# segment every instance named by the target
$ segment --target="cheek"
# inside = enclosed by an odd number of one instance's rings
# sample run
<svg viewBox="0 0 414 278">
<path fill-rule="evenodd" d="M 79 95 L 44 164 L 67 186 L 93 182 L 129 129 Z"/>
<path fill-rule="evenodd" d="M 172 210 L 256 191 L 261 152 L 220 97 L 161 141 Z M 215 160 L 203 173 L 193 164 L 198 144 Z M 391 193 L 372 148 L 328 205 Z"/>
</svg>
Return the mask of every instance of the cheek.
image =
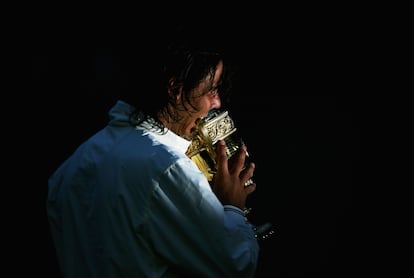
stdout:
<svg viewBox="0 0 414 278">
<path fill-rule="evenodd" d="M 193 108 L 191 108 L 191 110 L 196 113 L 192 115 L 195 117 L 202 117 L 206 116 L 209 111 L 213 108 L 213 100 L 209 94 L 205 94 L 198 97 L 193 98 L 192 103 Z"/>
<path fill-rule="evenodd" d="M 204 112 L 203 113 L 207 112 L 212 108 L 211 105 L 211 101 L 209 97 L 207 95 L 205 98 L 204 96 L 200 104 L 200 111 Z"/>
<path fill-rule="evenodd" d="M 190 110 L 193 110 L 194 111 L 196 115 L 202 115 L 209 111 L 210 109 L 210 103 L 208 99 L 204 97 L 202 97 L 192 103 L 193 108 Z"/>
<path fill-rule="evenodd" d="M 207 113 L 210 109 L 210 106 L 206 105 L 202 106 L 200 110 L 200 114 L 204 114 L 203 115 Z"/>
</svg>

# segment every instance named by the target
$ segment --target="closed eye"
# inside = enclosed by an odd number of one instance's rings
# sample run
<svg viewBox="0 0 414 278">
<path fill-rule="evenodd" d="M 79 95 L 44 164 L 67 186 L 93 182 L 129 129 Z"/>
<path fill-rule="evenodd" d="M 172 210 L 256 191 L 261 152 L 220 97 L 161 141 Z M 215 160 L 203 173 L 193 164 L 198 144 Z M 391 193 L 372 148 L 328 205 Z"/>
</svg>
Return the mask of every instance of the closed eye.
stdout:
<svg viewBox="0 0 414 278">
<path fill-rule="evenodd" d="M 218 87 L 216 87 L 212 89 L 208 92 L 209 95 L 214 97 L 218 95 L 219 94 Z"/>
</svg>

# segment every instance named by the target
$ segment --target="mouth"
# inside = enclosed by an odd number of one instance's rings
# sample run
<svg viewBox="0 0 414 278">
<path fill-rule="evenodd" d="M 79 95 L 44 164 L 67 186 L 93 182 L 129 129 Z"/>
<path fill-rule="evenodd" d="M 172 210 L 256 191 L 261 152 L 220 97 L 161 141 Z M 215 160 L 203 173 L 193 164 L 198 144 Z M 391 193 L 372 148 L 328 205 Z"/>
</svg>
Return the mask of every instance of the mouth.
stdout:
<svg viewBox="0 0 414 278">
<path fill-rule="evenodd" d="M 211 110 L 206 113 L 207 114 L 202 115 L 198 118 L 195 119 L 193 126 L 191 129 L 191 133 L 192 133 L 196 132 L 200 125 L 204 122 L 210 117 L 214 110 Z"/>
</svg>

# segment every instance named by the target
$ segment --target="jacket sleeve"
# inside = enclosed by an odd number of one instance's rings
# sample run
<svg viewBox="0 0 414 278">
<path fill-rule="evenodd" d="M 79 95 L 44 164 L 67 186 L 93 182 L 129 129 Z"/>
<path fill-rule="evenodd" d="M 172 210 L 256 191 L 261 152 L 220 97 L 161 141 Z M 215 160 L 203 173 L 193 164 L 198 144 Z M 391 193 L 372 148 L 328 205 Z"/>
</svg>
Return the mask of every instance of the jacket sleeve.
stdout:
<svg viewBox="0 0 414 278">
<path fill-rule="evenodd" d="M 170 263 L 188 275 L 195 275 L 199 277 L 253 277 L 257 266 L 259 247 L 253 228 L 246 220 L 243 211 L 236 207 L 230 206 L 223 206 L 212 191 L 206 178 L 190 160 L 180 159 L 163 173 L 156 182 L 151 208 L 146 230 L 148 238 L 161 256 Z"/>
</svg>

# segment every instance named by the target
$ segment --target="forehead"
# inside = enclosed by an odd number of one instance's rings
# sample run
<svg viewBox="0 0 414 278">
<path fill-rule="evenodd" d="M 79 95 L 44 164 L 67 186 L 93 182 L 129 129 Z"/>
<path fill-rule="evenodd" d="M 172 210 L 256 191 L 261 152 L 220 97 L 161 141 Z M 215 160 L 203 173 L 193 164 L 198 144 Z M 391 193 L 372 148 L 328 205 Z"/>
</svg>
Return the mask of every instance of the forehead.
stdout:
<svg viewBox="0 0 414 278">
<path fill-rule="evenodd" d="M 208 73 L 201 81 L 199 85 L 199 87 L 208 86 L 210 87 L 215 86 L 220 82 L 223 70 L 223 65 L 221 64 L 219 64 L 216 69 L 214 73 L 214 76 L 212 72 Z"/>
<path fill-rule="evenodd" d="M 224 62 L 220 61 L 214 70 L 214 72 L 210 71 L 198 84 L 192 91 L 195 92 L 202 94 L 209 92 L 220 84 L 223 71 L 223 63 Z"/>
<path fill-rule="evenodd" d="M 224 66 L 222 61 L 220 61 L 217 65 L 214 72 L 214 76 L 212 73 L 210 73 L 205 77 L 203 81 L 207 81 L 210 82 L 212 80 L 214 84 L 219 82 L 221 79 L 222 74 L 223 72 L 223 68 Z M 215 78 L 212 78 L 213 77 Z"/>
</svg>

